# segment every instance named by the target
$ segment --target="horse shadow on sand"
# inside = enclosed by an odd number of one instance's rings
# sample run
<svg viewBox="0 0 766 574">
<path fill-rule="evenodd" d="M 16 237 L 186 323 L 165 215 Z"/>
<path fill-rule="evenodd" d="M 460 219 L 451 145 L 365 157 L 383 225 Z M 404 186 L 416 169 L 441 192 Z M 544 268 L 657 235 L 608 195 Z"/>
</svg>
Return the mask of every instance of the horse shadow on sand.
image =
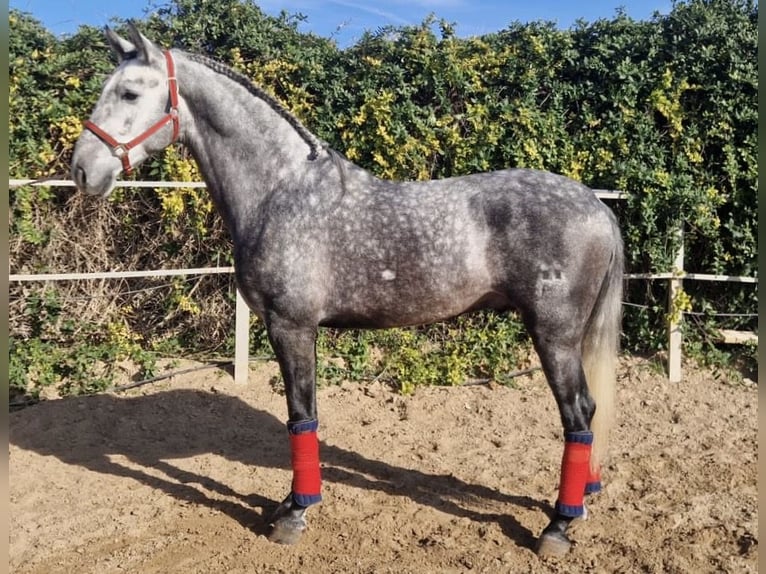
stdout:
<svg viewBox="0 0 766 574">
<path fill-rule="evenodd" d="M 290 457 L 285 423 L 269 413 L 252 407 L 236 397 L 210 391 L 171 390 L 150 395 L 123 398 L 112 395 L 99 395 L 44 402 L 10 415 L 9 442 L 20 448 L 55 457 L 64 462 L 97 472 L 133 479 L 186 503 L 205 506 L 224 513 L 257 534 L 268 534 L 269 518 L 278 502 L 256 494 L 243 494 L 212 478 L 183 470 L 166 461 L 210 453 L 253 467 L 289 469 Z M 537 537 L 513 517 L 513 508 L 539 509 L 551 517 L 552 509 L 546 504 L 526 496 L 514 496 L 477 484 L 471 484 L 450 475 L 431 474 L 370 459 L 337 446 L 320 443 L 323 480 L 396 496 L 406 496 L 418 504 L 479 522 L 496 521 L 506 536 L 520 547 L 533 549 Z M 500 503 L 508 507 L 502 514 L 473 510 L 485 504 Z M 156 471 L 151 474 L 113 461 L 121 456 L 137 466 Z M 212 498 L 194 485 L 199 485 L 228 499 Z"/>
</svg>

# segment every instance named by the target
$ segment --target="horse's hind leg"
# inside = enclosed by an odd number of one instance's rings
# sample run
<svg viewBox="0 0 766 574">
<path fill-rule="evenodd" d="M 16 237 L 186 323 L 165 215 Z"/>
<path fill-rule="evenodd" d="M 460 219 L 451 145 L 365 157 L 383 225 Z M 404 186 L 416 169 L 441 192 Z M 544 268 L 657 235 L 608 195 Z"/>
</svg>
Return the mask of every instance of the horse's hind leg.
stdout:
<svg viewBox="0 0 766 574">
<path fill-rule="evenodd" d="M 321 501 L 321 482 L 319 462 L 315 381 L 316 358 L 315 354 L 316 328 L 295 325 L 279 318 L 273 318 L 268 323 L 268 331 L 271 343 L 279 362 L 285 385 L 288 407 L 288 428 L 292 457 L 293 480 L 291 491 L 271 517 L 272 532 L 269 537 L 272 541 L 284 544 L 296 544 L 306 527 L 305 513 L 308 506 Z"/>
<path fill-rule="evenodd" d="M 544 332 L 533 332 L 533 339 L 547 379 L 559 407 L 565 438 L 565 449 L 562 461 L 561 476 L 554 517 L 538 539 L 538 554 L 559 556 L 567 553 L 572 544 L 566 533 L 571 521 L 584 515 L 585 511 L 583 500 L 589 473 L 591 444 L 593 436 L 590 430 L 590 423 L 596 408 L 588 390 L 583 370 L 579 336 L 563 337 L 560 330 L 551 330 Z"/>
</svg>

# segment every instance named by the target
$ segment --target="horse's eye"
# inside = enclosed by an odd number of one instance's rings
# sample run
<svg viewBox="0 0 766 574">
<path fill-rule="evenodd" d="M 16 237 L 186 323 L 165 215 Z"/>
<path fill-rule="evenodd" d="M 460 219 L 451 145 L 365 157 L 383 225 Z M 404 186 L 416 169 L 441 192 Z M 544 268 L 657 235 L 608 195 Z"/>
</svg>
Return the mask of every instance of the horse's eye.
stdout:
<svg viewBox="0 0 766 574">
<path fill-rule="evenodd" d="M 122 94 L 121 99 L 125 101 L 134 101 L 138 99 L 138 94 L 134 93 L 136 92 L 127 91 Z"/>
</svg>

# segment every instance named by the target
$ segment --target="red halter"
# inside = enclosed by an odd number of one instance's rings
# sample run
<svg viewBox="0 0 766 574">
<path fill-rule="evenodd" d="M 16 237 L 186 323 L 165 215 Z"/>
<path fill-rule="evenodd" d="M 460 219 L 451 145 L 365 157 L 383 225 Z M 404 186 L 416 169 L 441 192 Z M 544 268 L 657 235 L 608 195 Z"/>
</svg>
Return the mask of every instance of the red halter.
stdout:
<svg viewBox="0 0 766 574">
<path fill-rule="evenodd" d="M 156 133 L 171 121 L 173 125 L 173 136 L 171 144 L 178 139 L 180 128 L 178 113 L 178 86 L 175 71 L 174 61 L 169 50 L 164 50 L 167 68 L 170 106 L 169 112 L 140 135 L 126 143 L 121 143 L 90 120 L 84 122 L 84 128 L 90 131 L 112 148 L 112 153 L 121 160 L 124 172 L 129 175 L 132 170 L 129 157 L 129 151 Z"/>
</svg>

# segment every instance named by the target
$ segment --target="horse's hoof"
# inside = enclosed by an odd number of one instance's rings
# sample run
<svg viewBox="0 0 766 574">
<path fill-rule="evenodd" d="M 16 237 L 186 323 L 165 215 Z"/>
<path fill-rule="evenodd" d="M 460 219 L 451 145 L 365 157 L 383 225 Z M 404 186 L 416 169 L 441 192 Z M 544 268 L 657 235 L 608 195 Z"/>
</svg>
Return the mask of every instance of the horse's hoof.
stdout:
<svg viewBox="0 0 766 574">
<path fill-rule="evenodd" d="M 571 542 L 564 534 L 553 532 L 542 534 L 539 539 L 536 551 L 539 556 L 544 557 L 550 557 L 559 558 L 564 556 L 568 553 L 572 546 Z"/>
<path fill-rule="evenodd" d="M 306 521 L 302 518 L 283 517 L 275 522 L 272 526 L 272 530 L 268 537 L 269 540 L 278 544 L 291 545 L 296 544 L 300 539 L 302 534 L 306 528 Z"/>
</svg>

